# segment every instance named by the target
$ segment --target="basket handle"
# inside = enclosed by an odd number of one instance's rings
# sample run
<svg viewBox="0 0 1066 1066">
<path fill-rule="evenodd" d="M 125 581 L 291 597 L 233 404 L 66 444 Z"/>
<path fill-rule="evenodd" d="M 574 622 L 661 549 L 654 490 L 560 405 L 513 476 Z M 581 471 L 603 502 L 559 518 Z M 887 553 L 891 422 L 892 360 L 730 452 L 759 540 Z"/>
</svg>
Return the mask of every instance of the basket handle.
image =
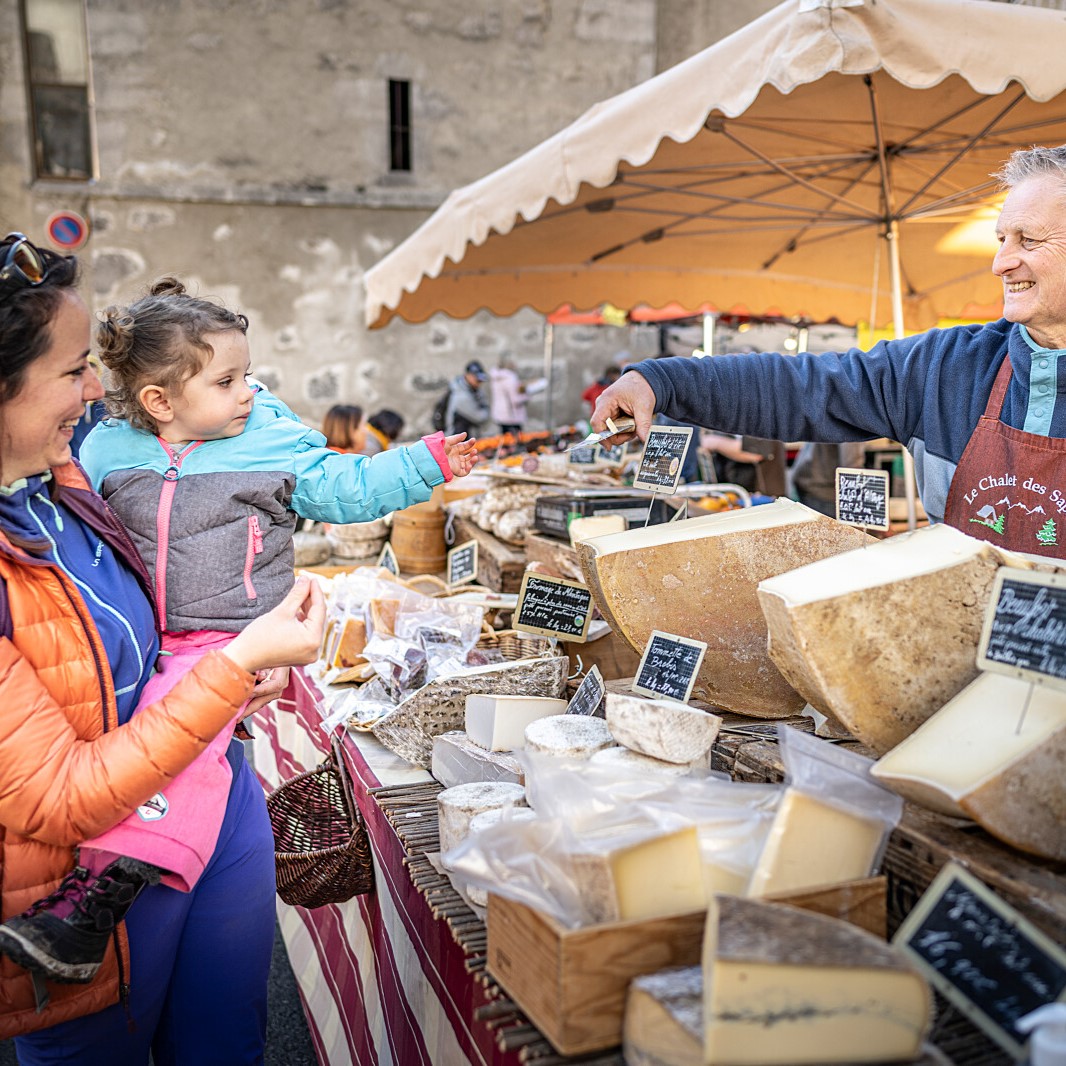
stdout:
<svg viewBox="0 0 1066 1066">
<path fill-rule="evenodd" d="M 361 825 L 363 821 L 361 813 L 355 801 L 349 773 L 344 760 L 343 749 L 343 744 L 336 734 L 330 736 L 331 753 L 329 757 L 335 764 L 342 788 L 345 803 L 352 825 Z"/>
</svg>

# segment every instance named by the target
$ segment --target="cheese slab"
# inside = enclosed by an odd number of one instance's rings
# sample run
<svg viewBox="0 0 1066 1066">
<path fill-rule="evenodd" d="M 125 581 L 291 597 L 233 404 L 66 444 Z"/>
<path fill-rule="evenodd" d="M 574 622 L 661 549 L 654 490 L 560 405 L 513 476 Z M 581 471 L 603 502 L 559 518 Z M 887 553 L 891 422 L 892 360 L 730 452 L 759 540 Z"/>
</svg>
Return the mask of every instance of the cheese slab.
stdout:
<svg viewBox="0 0 1066 1066">
<path fill-rule="evenodd" d="M 778 904 L 718 895 L 709 908 L 703 944 L 703 1062 L 731 1066 L 797 1066 L 908 1060 L 917 1056 L 930 1023 L 932 999 L 925 981 L 890 945 L 844 921 Z"/>
<path fill-rule="evenodd" d="M 623 1049 L 626 1066 L 703 1066 L 703 981 L 701 967 L 693 966 L 674 968 L 634 978 L 628 989 L 624 1019 Z"/>
<path fill-rule="evenodd" d="M 872 540 L 867 534 L 783 498 L 770 504 L 601 536 L 575 545 L 586 581 L 604 618 L 640 653 L 655 629 L 705 642 L 708 646 L 693 689 L 693 696 L 724 708 L 761 717 L 786 717 L 797 714 L 805 701 L 792 689 L 768 657 L 766 624 L 755 593 L 759 581 L 824 557 L 857 547 Z"/>
<path fill-rule="evenodd" d="M 769 632 L 769 654 L 783 675 L 819 712 L 839 722 L 857 739 L 880 755 L 893 748 L 977 675 L 976 652 L 995 573 L 1002 564 L 1031 569 L 1032 563 L 943 524 L 898 536 L 764 580 L 757 591 Z"/>
<path fill-rule="evenodd" d="M 523 747 L 525 728 L 532 722 L 548 716 L 564 714 L 568 702 L 559 698 L 516 695 L 497 695 L 476 693 L 467 696 L 465 706 L 465 725 L 468 736 L 477 744 L 491 751 L 508 751 Z"/>
<path fill-rule="evenodd" d="M 1057 861 L 1066 861 L 1066 693 L 1001 674 L 983 673 L 871 768 L 873 776 L 908 799 L 947 815 L 971 818 L 999 840 L 1026 852 Z"/>
<path fill-rule="evenodd" d="M 857 816 L 794 788 L 787 788 L 778 808 L 750 882 L 748 894 L 755 897 L 819 887 L 869 876 L 877 859 L 885 831 L 884 822 Z"/>
<path fill-rule="evenodd" d="M 623 532 L 627 529 L 627 521 L 624 515 L 607 513 L 585 517 L 578 517 L 571 520 L 568 526 L 568 530 L 571 546 L 580 541 L 612 533 Z"/>
<path fill-rule="evenodd" d="M 601 749 L 593 754 L 589 760 L 590 765 L 614 768 L 623 773 L 630 774 L 661 776 L 683 776 L 695 769 L 707 769 L 706 761 L 685 764 L 669 762 L 642 754 L 621 745 Z"/>
<path fill-rule="evenodd" d="M 525 729 L 524 746 L 527 751 L 546 754 L 562 758 L 587 759 L 595 752 L 612 745 L 613 740 L 605 720 L 594 717 L 561 714 L 539 719 L 529 724 Z"/>
<path fill-rule="evenodd" d="M 606 697 L 606 720 L 614 740 L 636 752 L 671 763 L 690 764 L 706 756 L 718 735 L 722 720 L 716 715 L 675 702 L 646 699 L 623 693 L 608 693 Z"/>
<path fill-rule="evenodd" d="M 440 835 L 440 851 L 442 856 L 463 841 L 468 832 L 471 820 L 479 813 L 510 806 L 525 806 L 524 788 L 516 784 L 497 782 L 479 782 L 456 786 L 444 790 L 437 795 L 437 804 Z"/>
<path fill-rule="evenodd" d="M 524 780 L 524 773 L 520 764 L 514 756 L 505 752 L 492 752 L 474 743 L 464 731 L 450 731 L 433 738 L 431 768 L 432 776 L 446 788 L 479 781 L 497 781 L 522 784 Z"/>
</svg>

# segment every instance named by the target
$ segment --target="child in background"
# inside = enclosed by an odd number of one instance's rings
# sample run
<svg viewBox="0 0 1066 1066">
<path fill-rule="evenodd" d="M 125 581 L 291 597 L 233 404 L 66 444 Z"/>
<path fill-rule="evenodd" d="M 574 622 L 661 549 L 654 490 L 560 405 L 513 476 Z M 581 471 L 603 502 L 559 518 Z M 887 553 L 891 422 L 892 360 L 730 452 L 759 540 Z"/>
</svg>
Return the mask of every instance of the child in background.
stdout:
<svg viewBox="0 0 1066 1066">
<path fill-rule="evenodd" d="M 326 439 L 326 447 L 341 453 L 364 453 L 367 437 L 367 429 L 363 419 L 363 409 L 357 405 L 334 405 L 327 411 L 322 424 L 322 432 Z"/>
<path fill-rule="evenodd" d="M 108 307 L 98 328 L 99 355 L 111 374 L 108 406 L 115 418 L 96 426 L 82 447 L 81 460 L 92 481 L 126 526 L 152 577 L 164 652 L 161 671 L 147 684 L 139 706 L 158 700 L 200 656 L 229 642 L 249 621 L 279 604 L 294 584 L 292 535 L 298 516 L 336 523 L 364 522 L 429 498 L 434 485 L 468 474 L 478 460 L 474 441 L 438 432 L 411 446 L 383 452 L 373 458 L 330 451 L 321 433 L 302 425 L 282 402 L 247 382 L 250 366 L 246 318 L 210 301 L 191 297 L 177 279 L 165 278 L 129 308 Z M 8 923 L 37 971 L 56 981 L 89 982 L 103 958 L 109 934 L 86 940 L 80 958 L 72 958 L 64 918 L 87 897 L 111 910 L 117 924 L 145 884 L 158 881 L 187 892 L 199 877 L 217 839 L 232 773 L 226 758 L 230 731 L 226 730 L 173 782 L 113 829 L 82 845 L 68 900 L 58 892 Z M 107 872 L 117 862 L 127 882 L 139 878 L 134 891 L 116 899 Z M 52 951 L 59 940 L 66 945 L 61 958 Z"/>
</svg>

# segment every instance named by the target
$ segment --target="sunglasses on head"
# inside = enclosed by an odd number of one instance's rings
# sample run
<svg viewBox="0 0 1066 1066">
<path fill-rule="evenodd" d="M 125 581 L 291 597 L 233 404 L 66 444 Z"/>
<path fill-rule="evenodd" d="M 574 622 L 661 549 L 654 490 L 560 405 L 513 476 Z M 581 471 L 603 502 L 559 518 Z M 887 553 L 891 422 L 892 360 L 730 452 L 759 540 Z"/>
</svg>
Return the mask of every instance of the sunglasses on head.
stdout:
<svg viewBox="0 0 1066 1066">
<path fill-rule="evenodd" d="M 5 294 L 22 288 L 40 285 L 46 279 L 47 267 L 42 252 L 32 244 L 24 234 L 13 232 L 7 235 L 4 240 L 13 242 L 0 253 L 3 257 L 0 266 L 0 294 Z"/>
</svg>

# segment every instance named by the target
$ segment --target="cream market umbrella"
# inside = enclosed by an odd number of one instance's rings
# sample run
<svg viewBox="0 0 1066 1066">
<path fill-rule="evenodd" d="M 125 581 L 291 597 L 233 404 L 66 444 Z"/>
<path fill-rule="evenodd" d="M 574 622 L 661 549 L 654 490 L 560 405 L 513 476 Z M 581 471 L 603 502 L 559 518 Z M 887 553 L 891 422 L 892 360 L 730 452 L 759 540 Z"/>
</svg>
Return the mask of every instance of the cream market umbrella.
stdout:
<svg viewBox="0 0 1066 1066">
<path fill-rule="evenodd" d="M 379 327 L 396 317 L 419 323 L 438 311 L 461 319 L 483 309 L 506 316 L 527 305 L 547 314 L 565 302 L 584 310 L 608 301 L 616 307 L 711 304 L 719 310 L 895 324 L 898 329 L 929 326 L 941 317 L 995 316 L 1001 289 L 990 273 L 990 250 L 965 255 L 938 250 L 947 236 L 995 193 L 992 172 L 1014 148 L 1066 142 L 1066 14 L 982 0 L 789 0 L 741 30 L 645 83 L 593 107 L 571 126 L 479 181 L 454 192 L 432 217 L 366 274 L 368 325 Z"/>
</svg>

